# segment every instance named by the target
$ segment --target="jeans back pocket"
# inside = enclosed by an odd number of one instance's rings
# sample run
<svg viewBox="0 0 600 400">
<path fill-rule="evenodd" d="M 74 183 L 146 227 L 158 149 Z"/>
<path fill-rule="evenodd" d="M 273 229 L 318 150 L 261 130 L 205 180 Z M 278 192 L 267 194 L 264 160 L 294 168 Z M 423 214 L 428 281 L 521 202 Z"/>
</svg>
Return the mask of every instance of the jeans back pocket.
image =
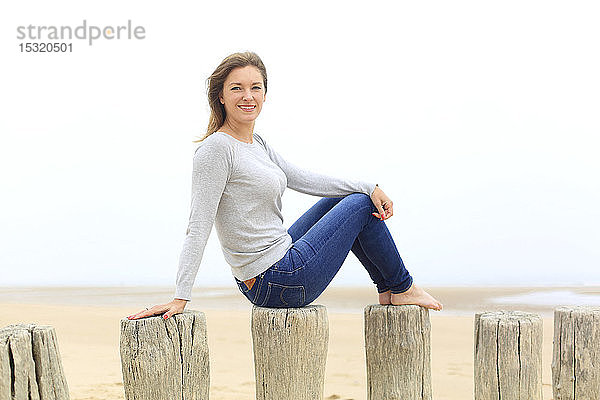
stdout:
<svg viewBox="0 0 600 400">
<path fill-rule="evenodd" d="M 303 285 L 296 285 L 292 286 L 279 284 L 278 283 L 268 282 L 267 292 L 261 306 L 280 308 L 295 308 L 305 306 L 305 289 Z"/>
</svg>

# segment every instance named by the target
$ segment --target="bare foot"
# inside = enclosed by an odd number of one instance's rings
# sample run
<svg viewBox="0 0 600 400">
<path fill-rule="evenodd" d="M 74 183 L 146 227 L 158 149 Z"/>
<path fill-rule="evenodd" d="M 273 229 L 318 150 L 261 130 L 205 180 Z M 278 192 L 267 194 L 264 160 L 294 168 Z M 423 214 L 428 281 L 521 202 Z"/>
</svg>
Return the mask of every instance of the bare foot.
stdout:
<svg viewBox="0 0 600 400">
<path fill-rule="evenodd" d="M 396 294 L 392 293 L 391 296 L 391 304 L 396 305 L 405 305 L 410 304 L 424 306 L 422 307 L 433 309 L 438 311 L 442 310 L 442 304 L 425 291 L 416 285 L 412 284 L 410 288 L 405 292 Z"/>
<path fill-rule="evenodd" d="M 379 304 L 382 305 L 388 305 L 392 304 L 391 301 L 391 292 L 389 289 L 388 291 L 381 293 L 379 293 Z"/>
</svg>

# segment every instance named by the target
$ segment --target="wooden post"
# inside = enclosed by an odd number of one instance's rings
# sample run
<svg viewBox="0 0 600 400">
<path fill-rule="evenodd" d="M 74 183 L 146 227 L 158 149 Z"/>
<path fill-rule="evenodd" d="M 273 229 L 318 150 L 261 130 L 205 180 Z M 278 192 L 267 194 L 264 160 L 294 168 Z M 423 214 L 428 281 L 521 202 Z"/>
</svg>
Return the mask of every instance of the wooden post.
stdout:
<svg viewBox="0 0 600 400">
<path fill-rule="evenodd" d="M 539 315 L 517 311 L 481 312 L 475 315 L 474 356 L 474 384 L 475 400 L 510 400 L 515 399 L 542 400 L 542 320 Z"/>
<path fill-rule="evenodd" d="M 204 313 L 192 310 L 184 310 L 184 313 L 176 314 L 166 320 L 159 316 L 130 320 L 126 318 L 121 319 L 120 350 L 125 396 L 126 400 L 161 400 L 170 399 L 207 400 L 209 395 L 209 355 L 207 337 L 206 319 Z"/>
<path fill-rule="evenodd" d="M 578 306 L 567 306 L 554 309 L 554 334 L 552 367 L 553 395 L 555 400 L 569 400 L 600 399 L 600 307 Z"/>
<path fill-rule="evenodd" d="M 253 306 L 251 321 L 254 355 L 256 383 L 256 400 L 323 400 L 324 376 L 329 332 L 326 308 L 321 305 L 309 305 L 299 308 L 268 308 Z"/>
<path fill-rule="evenodd" d="M 367 370 L 367 386 L 368 400 L 428 400 L 432 399 L 430 352 L 430 325 L 429 314 L 426 308 L 415 305 L 369 305 L 364 309 L 365 343 Z"/>
<path fill-rule="evenodd" d="M 69 392 L 62 365 L 55 330 L 52 326 L 32 324 L 13 324 L 0 329 L 0 400 L 69 400 Z"/>
</svg>

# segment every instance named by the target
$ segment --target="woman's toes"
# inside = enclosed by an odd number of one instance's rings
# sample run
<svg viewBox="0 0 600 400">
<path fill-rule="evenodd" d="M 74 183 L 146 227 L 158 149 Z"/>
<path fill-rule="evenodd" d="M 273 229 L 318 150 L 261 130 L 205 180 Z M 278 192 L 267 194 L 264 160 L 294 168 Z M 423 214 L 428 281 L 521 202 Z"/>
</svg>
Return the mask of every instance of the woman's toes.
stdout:
<svg viewBox="0 0 600 400">
<path fill-rule="evenodd" d="M 440 302 L 439 302 L 428 293 L 419 287 L 413 284 L 408 290 L 402 293 L 396 294 L 392 294 L 391 299 L 392 304 L 396 305 L 413 304 L 436 310 L 441 310 L 442 306 Z"/>
</svg>

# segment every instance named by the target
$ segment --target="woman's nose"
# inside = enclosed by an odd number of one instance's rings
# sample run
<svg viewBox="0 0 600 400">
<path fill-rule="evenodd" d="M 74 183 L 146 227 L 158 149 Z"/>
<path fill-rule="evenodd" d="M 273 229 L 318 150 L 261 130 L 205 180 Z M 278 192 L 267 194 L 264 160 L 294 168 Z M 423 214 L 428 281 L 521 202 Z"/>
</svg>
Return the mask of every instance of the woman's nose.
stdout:
<svg viewBox="0 0 600 400">
<path fill-rule="evenodd" d="M 253 98 L 252 94 L 250 90 L 246 90 L 244 93 L 243 99 L 246 100 L 252 100 Z"/>
</svg>

